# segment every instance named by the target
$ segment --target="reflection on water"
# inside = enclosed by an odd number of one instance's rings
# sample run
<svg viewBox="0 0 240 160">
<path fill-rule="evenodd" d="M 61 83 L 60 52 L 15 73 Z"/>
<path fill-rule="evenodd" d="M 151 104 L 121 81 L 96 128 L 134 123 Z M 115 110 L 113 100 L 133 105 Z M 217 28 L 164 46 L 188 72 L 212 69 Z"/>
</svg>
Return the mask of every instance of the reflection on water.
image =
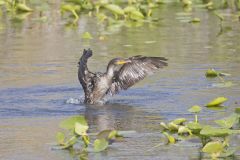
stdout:
<svg viewBox="0 0 240 160">
<path fill-rule="evenodd" d="M 219 23 L 217 18 L 211 13 L 201 10 L 196 10 L 193 15 L 201 19 L 201 23 L 197 24 L 182 23 L 180 19 L 184 19 L 181 8 L 169 5 L 160 7 L 159 14 L 161 20 L 159 24 L 153 25 L 148 23 L 141 27 L 133 28 L 113 26 L 108 28 L 96 23 L 95 19 L 85 16 L 81 16 L 78 28 L 72 29 L 66 28 L 55 7 L 49 12 L 54 18 L 46 23 L 35 22 L 30 19 L 40 15 L 29 15 L 25 22 L 17 23 L 12 23 L 5 19 L 0 20 L 5 24 L 4 28 L 0 28 L 0 135 L 0 159 L 53 159 L 72 159 L 66 151 L 51 151 L 51 143 L 55 141 L 54 135 L 58 130 L 58 123 L 67 116 L 79 114 L 85 115 L 89 123 L 91 132 L 114 128 L 120 130 L 134 130 L 138 133 L 133 137 L 127 138 L 125 142 L 114 144 L 107 153 L 90 154 L 88 159 L 199 159 L 198 144 L 188 143 L 182 145 L 162 146 L 148 152 L 144 152 L 161 141 L 161 135 L 159 131 L 159 124 L 161 120 L 169 120 L 178 117 L 194 118 L 190 114 L 185 112 L 192 104 L 204 105 L 212 99 L 219 96 L 224 96 L 229 98 L 227 111 L 213 111 L 203 110 L 200 119 L 208 124 L 208 120 L 220 118 L 238 106 L 240 90 L 239 86 L 240 50 L 239 42 L 240 36 L 240 29 L 238 24 L 228 19 L 223 23 L 224 27 L 228 27 L 232 29 L 219 35 Z M 105 71 L 108 61 L 115 57 L 127 57 L 140 54 L 155 56 L 163 56 L 169 58 L 169 66 L 139 83 L 132 88 L 113 97 L 108 97 L 108 103 L 102 106 L 87 106 L 77 102 L 75 104 L 65 102 L 70 99 L 82 101 L 83 93 L 77 78 L 77 63 L 83 48 L 93 48 L 94 55 L 89 61 L 89 68 L 93 71 Z M 231 78 L 226 76 L 226 80 L 232 81 L 236 86 L 224 89 L 213 87 L 211 84 L 218 83 L 217 79 L 210 80 L 204 77 L 205 71 L 210 68 L 214 68 L 218 70 L 232 74 Z M 94 39 L 89 41 L 84 40 L 80 37 L 86 30 L 93 35 Z M 98 39 L 100 35 L 106 36 L 104 40 Z M 235 143 L 239 142 L 239 137 L 235 137 Z"/>
</svg>

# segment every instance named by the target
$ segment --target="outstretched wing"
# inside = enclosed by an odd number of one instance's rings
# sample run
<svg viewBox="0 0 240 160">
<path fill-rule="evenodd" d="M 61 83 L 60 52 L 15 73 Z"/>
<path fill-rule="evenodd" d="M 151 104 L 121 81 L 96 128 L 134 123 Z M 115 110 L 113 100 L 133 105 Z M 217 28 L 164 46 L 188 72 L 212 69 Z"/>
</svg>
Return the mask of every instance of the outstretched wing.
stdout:
<svg viewBox="0 0 240 160">
<path fill-rule="evenodd" d="M 125 90 L 132 86 L 136 83 L 145 78 L 146 76 L 151 74 L 158 69 L 167 66 L 167 59 L 163 57 L 151 57 L 139 56 L 135 56 L 128 59 L 132 62 L 130 62 L 125 64 L 121 67 L 119 71 L 115 72 L 114 80 L 108 92 L 108 93 L 112 94 L 112 95 L 117 93 L 121 90 Z"/>
<path fill-rule="evenodd" d="M 83 54 L 80 59 L 78 63 L 79 64 L 78 69 L 78 77 L 79 81 L 81 84 L 85 92 L 90 89 L 92 78 L 94 75 L 93 73 L 88 70 L 87 63 L 88 59 L 92 56 L 92 50 L 89 49 L 87 50 L 84 49 Z"/>
</svg>

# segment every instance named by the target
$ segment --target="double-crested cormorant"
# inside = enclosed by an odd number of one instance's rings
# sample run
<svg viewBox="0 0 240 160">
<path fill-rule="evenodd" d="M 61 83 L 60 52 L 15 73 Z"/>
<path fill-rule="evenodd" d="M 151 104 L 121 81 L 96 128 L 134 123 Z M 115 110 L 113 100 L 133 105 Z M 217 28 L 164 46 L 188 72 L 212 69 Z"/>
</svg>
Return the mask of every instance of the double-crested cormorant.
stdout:
<svg viewBox="0 0 240 160">
<path fill-rule="evenodd" d="M 131 57 L 126 59 L 122 58 L 115 58 L 111 60 L 108 64 L 107 69 L 105 73 L 93 73 L 88 70 L 87 63 L 88 59 L 92 56 L 92 50 L 89 49 L 87 50 L 84 49 L 83 54 L 79 61 L 78 78 L 82 86 L 85 93 L 85 98 L 84 103 L 90 104 L 94 104 L 101 103 L 104 97 L 108 94 L 112 95 L 116 94 L 121 90 L 125 90 L 132 86 L 139 81 L 143 79 L 148 75 L 152 73 L 159 68 L 162 68 L 167 65 L 167 59 L 163 57 L 148 57 L 139 55 Z"/>
</svg>

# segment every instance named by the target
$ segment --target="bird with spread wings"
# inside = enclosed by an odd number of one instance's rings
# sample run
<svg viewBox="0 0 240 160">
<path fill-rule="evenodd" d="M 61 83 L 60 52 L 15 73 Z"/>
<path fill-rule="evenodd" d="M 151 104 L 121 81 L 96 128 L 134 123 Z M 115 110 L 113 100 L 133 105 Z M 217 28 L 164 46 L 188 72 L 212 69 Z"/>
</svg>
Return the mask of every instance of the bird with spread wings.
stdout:
<svg viewBox="0 0 240 160">
<path fill-rule="evenodd" d="M 105 73 L 94 73 L 90 71 L 87 66 L 87 61 L 92 55 L 92 49 L 85 50 L 84 48 L 83 54 L 79 61 L 78 74 L 78 78 L 83 88 L 85 95 L 84 103 L 89 104 L 94 104 L 103 103 L 104 97 L 108 94 L 112 95 L 116 94 L 121 90 L 126 90 L 133 85 L 143 79 L 147 76 L 154 73 L 158 69 L 168 65 L 166 61 L 168 60 L 163 57 L 148 57 L 139 55 L 128 58 L 115 58 L 110 61 L 107 66 L 107 69 Z"/>
</svg>

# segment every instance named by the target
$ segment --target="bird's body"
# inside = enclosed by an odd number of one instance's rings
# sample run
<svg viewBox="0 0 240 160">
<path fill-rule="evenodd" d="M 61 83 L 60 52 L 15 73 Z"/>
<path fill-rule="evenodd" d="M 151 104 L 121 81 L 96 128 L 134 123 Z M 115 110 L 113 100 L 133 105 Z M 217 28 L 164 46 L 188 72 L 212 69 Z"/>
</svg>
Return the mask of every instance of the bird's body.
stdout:
<svg viewBox="0 0 240 160">
<path fill-rule="evenodd" d="M 88 50 L 84 50 L 79 62 L 78 78 L 83 88 L 85 95 L 84 103 L 91 104 L 102 103 L 104 97 L 108 94 L 112 95 L 116 94 L 121 90 L 125 90 L 132 86 L 136 83 L 141 80 L 148 75 L 154 72 L 154 70 L 167 66 L 167 59 L 162 57 L 153 57 L 137 56 L 131 57 L 127 59 L 119 58 L 112 59 L 108 64 L 107 69 L 105 73 L 93 73 L 88 70 L 87 63 L 88 59 L 92 56 L 92 52 L 89 48 Z"/>
</svg>

